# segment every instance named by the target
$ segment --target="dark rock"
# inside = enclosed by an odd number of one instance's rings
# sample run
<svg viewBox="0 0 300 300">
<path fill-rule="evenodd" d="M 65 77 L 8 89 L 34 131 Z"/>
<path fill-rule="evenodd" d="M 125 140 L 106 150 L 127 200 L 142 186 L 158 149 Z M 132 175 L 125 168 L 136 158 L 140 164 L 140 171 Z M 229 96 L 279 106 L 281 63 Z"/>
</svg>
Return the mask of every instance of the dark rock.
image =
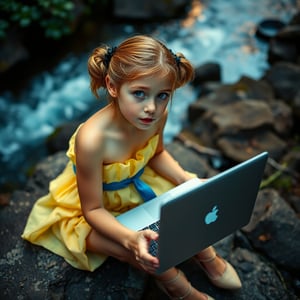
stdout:
<svg viewBox="0 0 300 300">
<path fill-rule="evenodd" d="M 207 162 L 207 160 L 203 159 L 196 154 L 195 151 L 190 150 L 185 147 L 180 143 L 175 141 L 169 145 L 166 146 L 166 148 L 175 159 L 175 160 L 179 161 L 181 166 L 185 169 L 195 174 L 200 178 L 207 178 L 212 176 L 216 174 L 216 171 L 215 171 L 211 168 Z"/>
<path fill-rule="evenodd" d="M 220 299 L 283 299 L 292 299 L 296 300 L 297 298 L 294 294 L 287 289 L 275 266 L 273 266 L 269 263 L 261 256 L 247 249 L 242 249 L 238 248 L 233 252 L 232 261 L 239 272 L 242 281 L 244 285 L 243 289 L 237 293 L 237 297 L 227 298 L 223 298 L 219 293 Z"/>
<path fill-rule="evenodd" d="M 288 198 L 287 196 L 287 201 L 299 216 L 300 214 L 300 188 L 296 189 L 295 189 L 293 194 L 291 194 Z"/>
<path fill-rule="evenodd" d="M 300 121 L 300 89 L 296 94 L 294 99 L 291 105 L 293 113 L 295 117 L 295 120 L 299 125 Z M 298 128 L 299 130 L 299 127 Z"/>
<path fill-rule="evenodd" d="M 249 77 L 243 76 L 240 80 L 233 84 L 228 84 L 220 86 L 209 94 L 199 98 L 198 100 L 190 105 L 188 109 L 188 113 L 189 121 L 193 122 L 203 115 L 203 113 L 208 110 L 213 110 L 217 107 L 222 107 L 225 105 L 243 100 L 249 99 L 258 100 L 262 100 L 268 103 L 274 100 L 274 93 L 269 83 L 265 81 L 261 80 L 255 80 Z"/>
<path fill-rule="evenodd" d="M 272 31 L 276 34 L 273 34 L 271 39 L 269 43 L 268 55 L 268 59 L 269 63 L 273 64 L 281 61 L 297 63 L 299 64 L 300 60 L 300 38 L 299 40 L 300 34 L 300 29 L 299 14 L 298 12 L 288 24 L 277 22 L 278 30 Z M 268 25 L 276 25 L 276 20 L 272 21 Z"/>
<path fill-rule="evenodd" d="M 269 46 L 268 55 L 268 62 L 271 64 L 282 61 L 291 62 L 296 62 L 298 61 L 299 51 L 297 45 L 290 41 L 283 41 L 279 39 L 272 39 L 270 42 Z"/>
<path fill-rule="evenodd" d="M 277 19 L 264 19 L 266 20 L 262 20 L 257 26 L 256 35 L 261 38 L 267 40 L 271 39 L 272 38 L 277 35 L 277 33 L 285 27 L 285 23 Z"/>
<path fill-rule="evenodd" d="M 220 64 L 211 62 L 210 62 L 203 64 L 195 68 L 195 77 L 192 83 L 196 87 L 206 82 L 217 82 L 221 81 L 221 68 Z"/>
<path fill-rule="evenodd" d="M 285 40 L 286 41 L 290 41 L 297 45 L 298 44 L 299 46 L 300 30 L 300 24 L 292 24 L 294 25 L 289 25 L 280 30 L 276 36 L 277 39 Z"/>
<path fill-rule="evenodd" d="M 197 92 L 197 96 L 200 97 L 202 97 L 215 92 L 222 86 L 222 84 L 221 82 L 207 81 L 209 82 L 205 82 L 200 85 L 202 87 L 200 88 L 195 87 L 195 91 Z"/>
<path fill-rule="evenodd" d="M 284 139 L 291 137 L 295 126 L 300 122 L 296 115 L 297 109 L 294 110 L 291 101 L 276 100 L 276 96 L 278 97 L 287 90 L 292 93 L 293 89 L 297 92 L 294 98 L 294 107 L 300 93 L 297 87 L 291 87 L 291 83 L 297 85 L 300 78 L 299 67 L 291 64 L 284 63 L 273 66 L 267 73 L 264 80 L 255 80 L 247 77 L 243 77 L 236 83 L 224 85 L 208 94 L 200 98 L 189 106 L 188 111 L 188 116 L 190 123 L 184 131 L 191 131 L 200 147 L 206 146 L 222 152 L 227 157 L 236 162 L 242 161 L 262 151 L 269 151 L 270 155 L 275 159 L 279 159 L 287 149 L 287 144 Z M 275 85 L 281 85 L 282 89 L 277 86 L 277 95 L 275 95 Z M 288 73 L 288 79 L 282 78 Z"/>
<path fill-rule="evenodd" d="M 299 92 L 300 86 L 300 67 L 294 64 L 283 62 L 274 64 L 266 73 L 265 76 L 265 80 L 271 85 L 274 90 L 275 94 L 277 98 L 285 100 L 287 103 L 291 103 L 296 96 Z"/>
<path fill-rule="evenodd" d="M 252 100 L 247 100 L 245 101 L 241 101 L 226 105 L 217 107 L 211 112 L 208 111 L 209 118 L 214 125 L 216 129 L 218 135 L 235 134 L 242 130 L 248 130 L 257 129 L 262 127 L 271 126 L 274 120 L 273 115 L 271 111 L 269 106 L 265 103 L 260 101 Z M 202 117 L 206 118 L 206 114 Z"/>
<path fill-rule="evenodd" d="M 289 136 L 291 131 L 293 127 L 293 115 L 292 108 L 282 101 L 277 100 L 279 101 L 274 101 L 269 104 L 269 108 L 271 109 L 273 117 L 274 122 L 273 123 L 273 127 L 275 131 L 275 132 L 279 133 L 280 136 Z"/>
<path fill-rule="evenodd" d="M 280 196 L 275 190 L 265 189 L 261 191 L 257 201 L 252 220 L 245 231 L 249 230 L 248 235 L 254 246 L 261 251 L 267 256 L 272 259 L 274 263 L 280 266 L 296 272 L 300 270 L 300 257 L 298 251 L 300 248 L 300 242 L 299 238 L 300 234 L 300 221 L 293 210 L 291 208 Z"/>
<path fill-rule="evenodd" d="M 264 151 L 268 151 L 270 156 L 275 159 L 279 159 L 283 155 L 287 148 L 286 142 L 280 139 L 269 130 L 261 129 L 254 132 L 241 132 L 237 134 L 227 135 L 218 138 L 216 142 L 218 146 L 227 157 L 236 162 L 241 162 L 251 157 Z"/>
<path fill-rule="evenodd" d="M 296 11 L 296 13 L 292 18 L 289 24 L 291 25 L 300 24 L 300 12 L 299 9 L 297 13 Z"/>
<path fill-rule="evenodd" d="M 34 174 L 30 177 L 26 186 L 26 191 L 35 193 L 35 195 L 43 195 L 48 193 L 49 182 L 59 174 L 62 172 L 65 167 L 68 160 L 67 156 L 66 156 L 65 152 L 59 152 L 54 155 L 49 156 L 39 163 L 35 168 Z"/>
<path fill-rule="evenodd" d="M 75 131 L 78 126 L 79 126 L 80 122 L 69 122 L 55 129 L 55 131 L 47 138 L 47 142 L 46 142 L 49 153 L 55 153 L 59 151 L 67 150 L 69 145 L 68 144 L 69 139 Z"/>
<path fill-rule="evenodd" d="M 248 99 L 246 100 L 236 101 L 231 104 L 219 105 L 214 102 L 210 103 L 203 103 L 199 99 L 196 110 L 199 112 L 202 107 L 203 113 L 190 127 L 195 136 L 205 145 L 218 149 L 228 157 L 235 161 L 242 161 L 262 151 L 269 151 L 270 155 L 276 159 L 280 158 L 286 149 L 287 145 L 280 137 L 273 133 L 277 131 L 282 135 L 288 135 L 292 126 L 291 115 L 291 110 L 285 105 L 275 101 L 270 104 L 260 101 Z M 194 109 L 195 105 L 191 105 L 190 112 Z M 196 115 L 195 111 L 190 113 Z"/>
</svg>

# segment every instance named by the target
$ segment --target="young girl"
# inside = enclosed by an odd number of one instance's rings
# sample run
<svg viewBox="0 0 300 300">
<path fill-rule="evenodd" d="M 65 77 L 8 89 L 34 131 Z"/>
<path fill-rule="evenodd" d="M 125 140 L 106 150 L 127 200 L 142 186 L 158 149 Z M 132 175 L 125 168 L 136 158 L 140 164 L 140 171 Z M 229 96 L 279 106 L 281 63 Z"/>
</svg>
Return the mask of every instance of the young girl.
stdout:
<svg viewBox="0 0 300 300">
<path fill-rule="evenodd" d="M 124 261 L 155 276 L 157 284 L 170 298 L 183 299 L 213 299 L 193 288 L 182 272 L 174 267 L 160 275 L 153 275 L 160 262 L 147 251 L 150 240 L 158 238 L 158 234 L 150 230 L 134 232 L 120 224 L 114 217 L 190 179 L 192 175 L 183 170 L 164 148 L 163 141 L 163 131 L 167 118 L 167 106 L 175 90 L 193 79 L 193 69 L 189 61 L 180 53 L 175 54 L 159 41 L 147 36 L 136 36 L 126 40 L 116 48 L 98 47 L 91 55 L 88 62 L 88 69 L 91 80 L 91 90 L 98 98 L 98 88 L 107 89 L 109 104 L 97 112 L 78 128 L 70 140 L 70 145 L 67 154 L 70 160 L 62 174 L 50 183 L 49 194 L 39 199 L 34 206 L 30 215 L 22 237 L 35 244 L 40 245 L 63 257 L 75 268 L 93 271 L 103 263 L 108 256 Z M 211 246 L 194 256 L 194 261 L 205 271 L 212 283 L 219 287 L 229 289 L 239 289 L 241 285 L 238 275 L 229 263 L 216 254 Z M 136 176 L 142 181 L 146 189 L 142 189 L 125 179 Z"/>
</svg>

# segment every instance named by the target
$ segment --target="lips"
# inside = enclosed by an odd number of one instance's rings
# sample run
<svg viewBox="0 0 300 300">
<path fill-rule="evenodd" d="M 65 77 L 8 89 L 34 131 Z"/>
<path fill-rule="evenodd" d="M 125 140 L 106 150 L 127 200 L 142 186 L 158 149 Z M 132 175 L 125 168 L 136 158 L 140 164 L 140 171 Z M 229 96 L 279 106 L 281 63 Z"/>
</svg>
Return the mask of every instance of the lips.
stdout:
<svg viewBox="0 0 300 300">
<path fill-rule="evenodd" d="M 142 123 L 147 124 L 148 124 L 152 123 L 154 119 L 150 118 L 142 118 L 140 119 Z"/>
</svg>

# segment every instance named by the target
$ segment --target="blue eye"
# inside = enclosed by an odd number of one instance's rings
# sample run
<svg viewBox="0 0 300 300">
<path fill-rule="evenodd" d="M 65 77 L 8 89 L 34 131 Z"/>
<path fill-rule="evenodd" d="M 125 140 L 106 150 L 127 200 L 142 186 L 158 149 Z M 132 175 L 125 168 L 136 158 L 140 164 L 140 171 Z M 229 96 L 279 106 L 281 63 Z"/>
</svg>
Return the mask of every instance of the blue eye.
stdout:
<svg viewBox="0 0 300 300">
<path fill-rule="evenodd" d="M 162 100 L 167 100 L 168 99 L 170 95 L 167 93 L 160 93 L 158 96 L 159 99 Z"/>
<path fill-rule="evenodd" d="M 136 91 L 135 92 L 134 90 L 133 95 L 138 98 L 143 99 L 145 98 L 145 92 L 140 90 Z"/>
</svg>

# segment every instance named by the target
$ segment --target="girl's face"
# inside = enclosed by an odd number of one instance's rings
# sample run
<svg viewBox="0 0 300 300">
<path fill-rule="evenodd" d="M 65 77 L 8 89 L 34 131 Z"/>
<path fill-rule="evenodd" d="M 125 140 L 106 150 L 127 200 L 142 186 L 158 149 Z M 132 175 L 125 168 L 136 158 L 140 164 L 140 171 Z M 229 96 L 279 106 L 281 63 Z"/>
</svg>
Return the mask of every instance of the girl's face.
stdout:
<svg viewBox="0 0 300 300">
<path fill-rule="evenodd" d="M 160 77 L 150 76 L 152 77 L 145 77 L 129 82 L 123 84 L 120 89 L 117 96 L 120 110 L 124 118 L 133 126 L 141 130 L 145 130 L 149 129 L 160 120 L 164 113 L 171 98 L 173 90 L 172 88 L 172 84 L 167 77 L 160 78 Z"/>
</svg>

